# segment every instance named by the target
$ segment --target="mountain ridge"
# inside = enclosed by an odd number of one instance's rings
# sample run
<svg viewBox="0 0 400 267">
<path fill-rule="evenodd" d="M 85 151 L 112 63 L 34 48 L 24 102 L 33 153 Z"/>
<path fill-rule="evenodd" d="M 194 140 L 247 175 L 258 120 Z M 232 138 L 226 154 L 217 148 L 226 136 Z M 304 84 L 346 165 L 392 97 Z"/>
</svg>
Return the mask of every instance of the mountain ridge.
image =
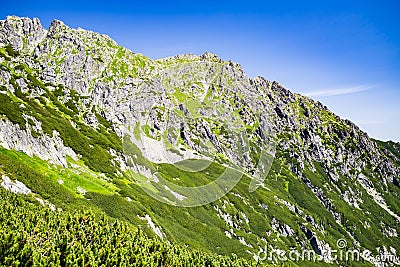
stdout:
<svg viewBox="0 0 400 267">
<path fill-rule="evenodd" d="M 255 256 L 265 240 L 283 249 L 293 246 L 312 249 L 328 262 L 337 237 L 348 238 L 354 247 L 368 249 L 378 255 L 387 250 L 396 255 L 400 204 L 398 200 L 400 168 L 399 146 L 395 143 L 375 141 L 349 120 L 342 120 L 319 102 L 291 92 L 277 83 L 261 77 L 249 78 L 237 63 L 223 61 L 209 52 L 200 56 L 184 55 L 154 60 L 120 47 L 108 36 L 79 29 L 72 29 L 56 19 L 46 31 L 37 19 L 7 17 L 6 21 L 0 21 L 1 67 L 0 77 L 2 105 L 0 127 L 0 141 L 3 148 L 17 150 L 64 168 L 66 173 L 75 172 L 84 173 L 91 185 L 85 189 L 86 194 L 75 193 L 77 198 L 90 199 L 94 208 L 100 208 L 112 217 L 127 220 L 134 225 L 141 222 L 137 217 L 150 213 L 167 232 L 167 238 L 187 243 L 194 235 L 180 217 L 208 224 L 204 217 L 213 218 L 208 226 L 233 248 L 224 248 L 221 253 L 215 243 L 205 244 L 212 239 L 211 234 L 191 246 L 223 254 L 236 253 Z M 206 152 L 200 144 L 209 142 L 217 151 L 218 163 L 233 162 L 246 171 L 247 178 L 239 182 L 238 189 L 215 203 L 192 211 L 173 209 L 179 215 L 177 219 L 145 204 L 157 205 L 155 201 L 140 195 L 139 179 L 126 174 L 129 165 L 122 146 L 123 126 L 140 129 L 147 138 L 158 140 L 173 123 L 165 119 L 163 113 L 183 124 L 174 128 L 181 135 L 172 140 L 185 151 Z M 263 185 L 270 190 L 259 188 L 253 196 L 244 190 L 255 174 L 261 151 L 271 146 L 268 136 L 273 136 L 275 158 Z M 173 179 L 178 174 L 184 185 L 193 183 L 189 176 L 160 161 L 156 166 L 165 171 L 166 178 Z M 231 149 L 242 126 L 249 135 L 248 148 L 243 154 Z M 142 170 L 151 170 L 149 160 L 142 149 L 134 163 Z M 224 125 L 232 126 L 231 116 L 239 122 L 237 132 L 229 130 L 224 138 Z M 64 177 L 66 190 L 73 192 L 78 184 Z M 125 212 L 118 214 L 107 203 L 111 198 Z M 2 166 L 2 172 L 20 179 L 19 174 Z M 126 200 L 126 207 L 121 206 L 125 196 L 134 199 L 135 207 Z M 377 266 L 384 266 L 391 263 L 365 260 Z M 210 181 L 202 172 L 195 177 L 201 181 Z M 32 188 L 38 195 L 46 193 L 46 188 Z M 216 174 L 221 173 L 220 166 L 211 165 Z M 210 228 L 194 223 L 202 232 Z M 128 215 L 129 209 L 138 216 Z M 49 201 L 55 201 L 54 196 L 48 196 Z"/>
</svg>

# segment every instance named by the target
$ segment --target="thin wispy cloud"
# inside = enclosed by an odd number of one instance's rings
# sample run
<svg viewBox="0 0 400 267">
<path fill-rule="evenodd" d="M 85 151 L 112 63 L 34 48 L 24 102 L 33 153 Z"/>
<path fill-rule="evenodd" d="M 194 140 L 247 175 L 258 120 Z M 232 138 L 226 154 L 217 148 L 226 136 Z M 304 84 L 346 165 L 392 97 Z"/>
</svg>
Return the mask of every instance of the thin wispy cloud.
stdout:
<svg viewBox="0 0 400 267">
<path fill-rule="evenodd" d="M 344 88 L 328 89 L 308 92 L 302 93 L 305 95 L 310 97 L 321 96 L 332 96 L 350 94 L 365 91 L 375 87 L 375 85 L 359 85 L 361 86 L 356 86 Z"/>
</svg>

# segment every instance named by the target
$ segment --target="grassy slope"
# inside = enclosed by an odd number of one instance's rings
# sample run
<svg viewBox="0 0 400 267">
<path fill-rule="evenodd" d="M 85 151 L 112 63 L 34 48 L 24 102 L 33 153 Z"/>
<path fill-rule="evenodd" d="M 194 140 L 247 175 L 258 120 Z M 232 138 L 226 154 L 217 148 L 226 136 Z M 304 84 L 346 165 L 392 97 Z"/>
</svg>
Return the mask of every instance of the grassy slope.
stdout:
<svg viewBox="0 0 400 267">
<path fill-rule="evenodd" d="M 43 198 L 68 211 L 90 209 L 97 213 L 104 212 L 114 218 L 136 225 L 147 224 L 137 216 L 150 215 L 157 225 L 161 225 L 167 239 L 204 251 L 227 255 L 234 253 L 241 257 L 252 257 L 246 250 L 257 251 L 244 246 L 235 238 L 230 239 L 223 232 L 231 230 L 217 214 L 215 207 L 218 206 L 225 214 L 229 214 L 239 226 L 234 232 L 238 237 L 242 237 L 249 243 L 264 246 L 263 236 L 269 243 L 279 248 L 287 250 L 291 247 L 300 247 L 294 237 L 284 237 L 272 231 L 270 222 L 274 218 L 288 225 L 303 239 L 307 239 L 298 225 L 302 224 L 317 234 L 319 238 L 334 247 L 338 238 L 347 237 L 346 232 L 358 226 L 354 233 L 364 246 L 373 250 L 377 245 L 387 244 L 395 246 L 394 241 L 384 237 L 376 227 L 381 221 L 388 224 L 392 221 L 387 213 L 367 198 L 362 207 L 382 216 L 378 218 L 369 218 L 362 212 L 353 208 L 343 201 L 336 191 L 324 187 L 329 182 L 324 171 L 319 168 L 314 172 L 307 169 L 304 174 L 309 179 L 334 201 L 335 206 L 344 216 L 343 224 L 339 225 L 306 185 L 290 171 L 288 156 L 279 153 L 266 180 L 266 186 L 270 189 L 258 189 L 253 195 L 248 192 L 249 178 L 242 179 L 235 189 L 228 195 L 212 204 L 195 208 L 179 208 L 160 203 L 145 194 L 132 177 L 128 176 L 123 177 L 114 175 L 119 168 L 110 164 L 110 157 L 107 151 L 110 147 L 121 152 L 121 142 L 111 129 L 109 123 L 97 116 L 102 125 L 96 130 L 87 126 L 80 120 L 83 115 L 76 112 L 80 99 L 73 91 L 58 85 L 46 85 L 35 78 L 34 71 L 22 65 L 16 69 L 9 66 L 7 62 L 14 53 L 8 48 L 0 48 L 0 55 L 7 60 L 1 64 L 2 69 L 11 73 L 15 93 L 7 92 L 2 88 L 0 113 L 22 128 L 26 129 L 26 122 L 22 117 L 23 113 L 31 115 L 41 122 L 44 134 L 51 134 L 53 130 L 59 131 L 65 144 L 83 157 L 79 162 L 68 160 L 81 168 L 64 169 L 47 163 L 35 157 L 31 158 L 24 154 L 10 150 L 0 149 L 0 172 L 21 181 Z M 181 185 L 194 185 L 193 180 L 207 182 L 213 179 L 202 173 L 194 175 L 180 171 L 169 165 L 163 165 L 159 168 L 164 172 L 167 179 L 179 177 Z M 295 203 L 307 214 L 313 217 L 317 224 L 327 230 L 316 229 L 301 217 L 277 200 L 278 199 Z M 19 78 L 23 78 L 31 89 L 37 87 L 44 89 L 46 95 L 33 98 L 28 97 L 30 92 L 22 93 L 15 81 Z M 59 102 L 58 96 L 65 93 L 73 100 L 66 103 Z M 79 185 L 88 191 L 84 198 L 75 190 Z M 216 174 L 223 170 L 219 165 L 213 165 L 209 172 Z M 372 227 L 364 230 L 360 222 L 369 220 Z M 148 227 L 141 227 L 148 236 L 155 236 Z M 104 173 L 109 177 L 108 181 L 102 178 L 98 173 Z M 335 121 L 329 114 L 325 114 L 326 120 Z M 249 218 L 249 223 L 244 222 L 243 213 Z M 310 267 L 310 262 L 298 264 Z M 269 209 L 262 208 L 258 204 L 265 204 Z M 57 182 L 60 178 L 65 182 L 61 185 Z M 125 197 L 129 197 L 133 200 L 129 203 Z M 69 121 L 73 122 L 79 127 L 74 127 Z M 356 188 L 366 194 L 362 188 Z M 57 89 L 49 90 L 49 86 Z M 397 203 L 396 199 L 389 203 Z M 224 209 L 224 202 L 228 203 Z"/>
<path fill-rule="evenodd" d="M 31 158 L 22 153 L 10 150 L 0 149 L 1 166 L 0 171 L 23 182 L 41 197 L 69 212 L 77 210 L 89 209 L 98 214 L 104 212 L 110 216 L 140 227 L 147 236 L 156 237 L 143 220 L 139 219 L 137 215 L 143 216 L 147 213 L 152 217 L 156 224 L 161 226 L 168 239 L 178 244 L 185 244 L 194 249 L 199 249 L 205 252 L 226 255 L 236 254 L 241 257 L 250 258 L 246 250 L 251 248 L 244 247 L 238 240 L 226 237 L 223 231 L 228 231 L 229 227 L 217 216 L 213 206 L 220 205 L 224 201 L 231 203 L 224 211 L 234 217 L 240 218 L 241 211 L 248 216 L 249 223 L 239 223 L 242 230 L 235 230 L 236 234 L 245 238 L 247 243 L 265 245 L 258 237 L 264 237 L 276 247 L 283 249 L 298 245 L 294 238 L 275 235 L 267 236 L 266 232 L 271 230 L 270 222 L 273 217 L 293 228 L 299 236 L 305 237 L 298 225 L 299 223 L 308 224 L 305 220 L 298 217 L 295 213 L 276 201 L 276 197 L 288 201 L 298 201 L 299 205 L 304 211 L 312 216 L 329 230 L 323 238 L 333 246 L 338 238 L 344 235 L 343 230 L 339 227 L 307 188 L 291 174 L 283 169 L 282 163 L 277 159 L 267 180 L 267 185 L 270 190 L 258 190 L 252 194 L 248 193 L 249 178 L 243 179 L 231 193 L 215 203 L 197 208 L 179 208 L 160 203 L 147 195 L 134 182 L 130 182 L 126 179 L 115 179 L 113 184 L 108 185 L 111 189 L 105 192 L 96 187 L 89 188 L 84 198 L 74 191 L 74 186 L 69 188 L 69 179 L 76 179 L 70 174 L 71 170 L 59 168 L 37 158 Z M 62 185 L 58 184 L 54 177 L 61 178 L 66 182 Z M 267 210 L 257 205 L 262 203 L 268 206 Z M 132 203 L 125 200 L 126 195 L 132 198 Z M 309 266 L 309 261 L 299 265 Z M 280 175 L 274 177 L 276 172 Z M 307 227 L 315 231 L 311 226 Z M 85 183 L 84 179 L 79 181 Z"/>
<path fill-rule="evenodd" d="M 114 220 L 92 211 L 77 211 L 73 213 L 66 211 L 50 211 L 49 208 L 38 206 L 30 196 L 16 196 L 0 187 L 0 220 L 2 224 L 0 231 L 0 264 L 7 266 L 255 266 L 256 262 L 247 262 L 236 257 L 223 257 L 194 250 L 189 250 L 181 246 L 174 245 L 154 238 L 149 238 L 136 228 L 131 225 Z"/>
</svg>

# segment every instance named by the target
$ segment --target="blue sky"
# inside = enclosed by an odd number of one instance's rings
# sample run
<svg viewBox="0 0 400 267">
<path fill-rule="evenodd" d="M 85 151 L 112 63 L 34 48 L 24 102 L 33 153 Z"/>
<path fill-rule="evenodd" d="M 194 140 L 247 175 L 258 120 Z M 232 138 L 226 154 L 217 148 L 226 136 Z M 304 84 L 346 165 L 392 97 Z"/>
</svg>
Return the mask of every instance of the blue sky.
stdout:
<svg viewBox="0 0 400 267">
<path fill-rule="evenodd" d="M 52 19 L 60 19 L 70 26 L 92 30 L 109 35 L 121 45 L 154 59 L 184 53 L 201 54 L 206 51 L 213 52 L 225 60 L 232 60 L 241 64 L 250 77 L 259 75 L 271 80 L 275 80 L 294 92 L 305 94 L 320 101 L 343 118 L 352 120 L 371 136 L 378 139 L 400 141 L 400 20 L 398 16 L 400 5 L 397 1 L 245 1 L 104 1 L 34 1 L 0 0 L 0 19 L 4 19 L 7 15 L 38 17 L 47 29 Z"/>
</svg>

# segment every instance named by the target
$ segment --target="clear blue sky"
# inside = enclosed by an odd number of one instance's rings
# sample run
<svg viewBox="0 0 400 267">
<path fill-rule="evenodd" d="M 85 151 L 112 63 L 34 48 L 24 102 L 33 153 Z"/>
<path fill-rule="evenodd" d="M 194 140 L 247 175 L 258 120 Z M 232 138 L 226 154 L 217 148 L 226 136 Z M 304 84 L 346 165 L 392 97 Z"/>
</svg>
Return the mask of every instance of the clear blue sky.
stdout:
<svg viewBox="0 0 400 267">
<path fill-rule="evenodd" d="M 225 60 L 232 60 L 241 64 L 250 77 L 259 75 L 271 80 L 275 80 L 295 92 L 306 94 L 320 101 L 342 117 L 352 120 L 373 137 L 379 139 L 400 141 L 400 20 L 399 16 L 400 2 L 396 1 L 275 1 L 224 1 L 188 1 L 32 1 L 0 0 L 0 19 L 4 19 L 7 15 L 38 17 L 47 28 L 53 19 L 60 19 L 70 26 L 92 30 L 107 34 L 113 38 L 121 45 L 154 59 L 184 53 L 201 54 L 206 51 L 213 52 Z"/>
</svg>

